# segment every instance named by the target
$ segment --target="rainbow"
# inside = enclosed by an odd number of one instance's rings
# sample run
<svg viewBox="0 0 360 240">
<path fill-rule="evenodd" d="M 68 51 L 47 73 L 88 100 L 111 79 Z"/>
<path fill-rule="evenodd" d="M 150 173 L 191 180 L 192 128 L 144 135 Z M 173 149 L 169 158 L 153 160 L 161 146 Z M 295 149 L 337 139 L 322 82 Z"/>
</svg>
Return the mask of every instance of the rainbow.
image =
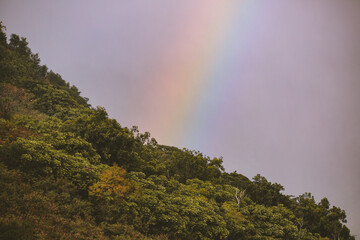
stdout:
<svg viewBox="0 0 360 240">
<path fill-rule="evenodd" d="M 238 43 L 242 40 L 240 36 L 246 21 L 246 10 L 250 7 L 248 1 L 230 1 L 192 1 L 188 3 L 187 9 L 181 21 L 174 28 L 178 30 L 169 41 L 169 45 L 164 47 L 164 51 L 157 60 L 159 65 L 150 75 L 157 86 L 152 86 L 147 98 L 152 100 L 153 105 L 149 110 L 148 114 L 157 114 L 162 115 L 166 114 L 167 118 L 149 118 L 149 121 L 158 121 L 149 123 L 153 126 L 158 126 L 164 137 L 159 141 L 176 145 L 195 139 L 201 140 L 203 134 L 196 130 L 197 126 L 209 124 L 213 121 L 220 121 L 213 109 L 217 109 L 216 105 L 219 104 L 219 96 L 224 94 L 224 86 L 229 79 L 234 79 L 230 75 L 235 73 L 228 68 L 235 68 L 228 63 L 232 62 L 234 46 L 243 46 Z M 168 99 L 167 103 L 155 104 L 162 99 Z"/>
</svg>

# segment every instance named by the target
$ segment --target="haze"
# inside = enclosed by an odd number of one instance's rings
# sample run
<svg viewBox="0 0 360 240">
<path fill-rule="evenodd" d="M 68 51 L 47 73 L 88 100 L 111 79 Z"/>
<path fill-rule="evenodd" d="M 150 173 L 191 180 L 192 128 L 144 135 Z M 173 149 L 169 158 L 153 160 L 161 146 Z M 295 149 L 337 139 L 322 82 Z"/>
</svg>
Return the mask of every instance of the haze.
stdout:
<svg viewBox="0 0 360 240">
<path fill-rule="evenodd" d="M 224 156 L 224 164 L 228 172 L 236 170 L 250 178 L 259 173 L 272 182 L 278 182 L 284 186 L 287 194 L 298 195 L 310 191 L 318 201 L 326 195 L 331 203 L 347 211 L 348 225 L 353 234 L 360 235 L 360 190 L 359 186 L 360 152 L 360 1 L 288 1 L 284 0 L 264 1 L 240 1 L 236 2 L 201 0 L 174 1 L 170 0 L 138 1 L 38 1 L 0 0 L 0 19 L 7 28 L 8 37 L 13 33 L 26 37 L 32 50 L 39 53 L 42 63 L 61 75 L 65 80 L 78 87 L 93 106 L 104 106 L 112 118 L 116 118 L 122 126 L 138 125 L 142 132 L 148 131 L 162 144 L 198 150 L 212 157 Z"/>
</svg>

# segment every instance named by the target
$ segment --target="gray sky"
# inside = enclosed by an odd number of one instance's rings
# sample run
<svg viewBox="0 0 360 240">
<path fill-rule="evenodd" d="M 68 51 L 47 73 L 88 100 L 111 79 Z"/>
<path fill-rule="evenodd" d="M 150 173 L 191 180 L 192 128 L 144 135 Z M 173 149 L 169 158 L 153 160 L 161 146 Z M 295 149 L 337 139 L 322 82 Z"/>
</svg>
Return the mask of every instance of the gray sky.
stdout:
<svg viewBox="0 0 360 240">
<path fill-rule="evenodd" d="M 284 185 L 287 194 L 298 195 L 309 191 L 319 200 L 326 195 L 331 203 L 346 210 L 352 234 L 360 235 L 359 177 L 360 161 L 360 1 L 288 1 L 284 0 L 223 2 L 199 0 L 174 1 L 168 0 L 140 1 L 90 1 L 0 0 L 0 19 L 7 28 L 7 34 L 15 33 L 27 38 L 33 51 L 39 53 L 42 62 L 72 84 L 76 85 L 94 106 L 104 106 L 112 117 L 117 119 L 123 126 L 139 125 L 141 131 L 149 131 L 160 143 L 198 150 L 211 157 L 223 156 L 227 171 L 237 171 L 251 178 L 259 172 L 269 180 Z"/>
</svg>

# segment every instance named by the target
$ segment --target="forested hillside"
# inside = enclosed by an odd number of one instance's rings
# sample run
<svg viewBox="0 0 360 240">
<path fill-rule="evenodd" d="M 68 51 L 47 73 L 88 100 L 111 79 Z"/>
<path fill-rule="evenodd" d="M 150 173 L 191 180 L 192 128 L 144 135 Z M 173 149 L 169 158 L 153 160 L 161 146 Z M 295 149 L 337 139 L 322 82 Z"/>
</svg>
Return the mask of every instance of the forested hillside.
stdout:
<svg viewBox="0 0 360 240">
<path fill-rule="evenodd" d="M 87 99 L 80 96 L 79 90 L 67 82 L 58 74 L 41 65 L 39 55 L 32 53 L 25 38 L 12 34 L 8 39 L 5 33 L 5 27 L 1 24 L 0 39 L 0 239 L 160 239 L 257 239 L 307 239 L 354 239 L 346 225 L 346 214 L 342 209 L 331 205 L 326 197 L 317 203 L 309 192 L 294 198 L 281 193 L 284 189 L 280 184 L 267 181 L 265 177 L 258 175 L 251 180 L 237 172 L 226 173 L 221 158 L 210 158 L 200 152 L 157 144 L 148 132 L 140 133 L 136 127 L 128 128 L 109 118 L 104 108 L 90 106 Z"/>
</svg>

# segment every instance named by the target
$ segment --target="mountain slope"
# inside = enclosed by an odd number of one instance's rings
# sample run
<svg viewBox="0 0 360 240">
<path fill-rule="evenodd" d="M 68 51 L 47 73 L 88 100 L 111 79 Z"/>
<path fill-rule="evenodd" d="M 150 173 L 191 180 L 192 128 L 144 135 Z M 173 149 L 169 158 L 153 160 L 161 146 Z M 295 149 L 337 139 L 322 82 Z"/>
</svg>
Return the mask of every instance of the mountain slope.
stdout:
<svg viewBox="0 0 360 240">
<path fill-rule="evenodd" d="M 265 177 L 258 175 L 251 180 L 236 172 L 225 173 L 221 158 L 210 158 L 200 152 L 157 144 L 148 132 L 140 133 L 136 127 L 123 127 L 115 120 L 109 119 L 106 110 L 100 107 L 94 108 L 87 103 L 87 99 L 80 96 L 79 90 L 62 79 L 60 75 L 51 71 L 44 65 L 40 65 L 40 58 L 29 49 L 26 39 L 13 34 L 8 41 L 1 24 L 0 41 L 0 195 L 0 239 L 339 239 L 354 239 L 346 225 L 346 213 L 339 208 L 331 205 L 325 197 L 318 204 L 308 192 L 294 199 L 283 194 L 281 184 L 268 182 Z"/>
</svg>

